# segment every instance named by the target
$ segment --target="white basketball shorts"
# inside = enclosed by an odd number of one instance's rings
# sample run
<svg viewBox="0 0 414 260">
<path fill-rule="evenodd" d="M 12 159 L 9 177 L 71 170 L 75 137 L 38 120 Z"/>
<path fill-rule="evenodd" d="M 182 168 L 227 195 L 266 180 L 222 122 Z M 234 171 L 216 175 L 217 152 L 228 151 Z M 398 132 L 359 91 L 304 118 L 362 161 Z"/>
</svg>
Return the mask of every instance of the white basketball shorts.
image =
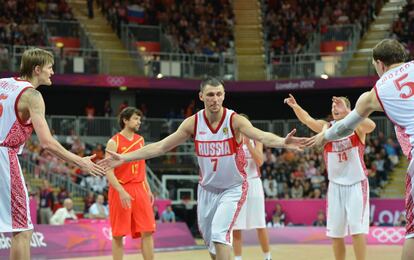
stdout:
<svg viewBox="0 0 414 260">
<path fill-rule="evenodd" d="M 359 234 L 369 234 L 369 189 L 368 180 L 363 180 L 363 181 L 350 185 L 342 185 L 330 182 L 329 185 L 327 200 L 327 237 L 340 238 L 347 236 L 348 234 L 352 235 Z"/>
<path fill-rule="evenodd" d="M 234 230 L 244 230 L 262 228 L 266 228 L 265 211 L 265 203 L 263 185 L 261 180 L 258 176 L 257 178 L 248 179 L 248 187 L 247 198 L 241 210 L 234 226 Z"/>
<path fill-rule="evenodd" d="M 18 232 L 33 229 L 33 225 L 31 221 L 28 195 L 20 165 L 18 159 L 16 151 L 5 147 L 0 147 L 0 189 L 1 193 L 0 198 L 0 232 Z"/>
<path fill-rule="evenodd" d="M 198 186 L 198 202 L 197 213 L 199 229 L 202 236 L 208 249 L 212 254 L 216 254 L 214 242 L 232 246 L 232 232 L 234 224 L 243 205 L 246 199 L 248 187 L 247 181 L 240 185 L 226 189 L 220 189 Z"/>
</svg>

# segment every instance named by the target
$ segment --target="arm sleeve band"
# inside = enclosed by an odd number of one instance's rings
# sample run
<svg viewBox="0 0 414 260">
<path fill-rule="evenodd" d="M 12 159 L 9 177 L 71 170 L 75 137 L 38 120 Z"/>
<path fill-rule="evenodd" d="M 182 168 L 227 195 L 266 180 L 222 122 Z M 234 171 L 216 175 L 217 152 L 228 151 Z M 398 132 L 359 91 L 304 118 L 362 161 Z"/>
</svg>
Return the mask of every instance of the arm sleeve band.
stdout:
<svg viewBox="0 0 414 260">
<path fill-rule="evenodd" d="M 352 134 L 355 129 L 364 119 L 364 118 L 360 116 L 356 110 L 353 110 L 352 112 L 348 114 L 345 118 L 336 123 L 330 128 L 326 131 L 324 136 L 326 140 L 330 141 L 339 139 L 347 136 L 351 134 Z"/>
</svg>

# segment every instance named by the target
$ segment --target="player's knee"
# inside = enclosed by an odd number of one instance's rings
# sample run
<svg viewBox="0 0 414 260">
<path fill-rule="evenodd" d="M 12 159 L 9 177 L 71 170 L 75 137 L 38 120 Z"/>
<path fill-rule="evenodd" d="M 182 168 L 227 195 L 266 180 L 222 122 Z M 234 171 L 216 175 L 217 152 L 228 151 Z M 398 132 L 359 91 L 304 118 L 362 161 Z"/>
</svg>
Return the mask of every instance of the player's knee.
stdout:
<svg viewBox="0 0 414 260">
<path fill-rule="evenodd" d="M 241 238 L 241 230 L 234 230 L 233 233 L 233 239 L 236 240 L 240 240 Z"/>
<path fill-rule="evenodd" d="M 13 233 L 13 238 L 16 240 L 25 240 L 27 241 L 31 239 L 32 238 L 33 230 L 29 230 L 25 231 L 17 232 Z"/>
<path fill-rule="evenodd" d="M 147 238 L 152 237 L 152 234 L 154 233 L 150 232 L 142 232 L 141 235 L 142 238 Z"/>
<path fill-rule="evenodd" d="M 114 242 L 121 243 L 123 242 L 123 236 L 113 236 L 113 238 L 112 238 Z"/>
</svg>

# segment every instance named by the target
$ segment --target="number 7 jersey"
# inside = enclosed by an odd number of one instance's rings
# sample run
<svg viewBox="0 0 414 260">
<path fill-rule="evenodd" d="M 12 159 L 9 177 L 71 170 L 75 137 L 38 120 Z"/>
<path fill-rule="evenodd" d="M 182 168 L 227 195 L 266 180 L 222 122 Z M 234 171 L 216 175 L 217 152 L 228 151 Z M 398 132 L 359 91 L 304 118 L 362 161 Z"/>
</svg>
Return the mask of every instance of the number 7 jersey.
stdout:
<svg viewBox="0 0 414 260">
<path fill-rule="evenodd" d="M 380 79 L 376 83 L 374 88 L 379 102 L 388 118 L 394 123 L 396 135 L 398 140 L 405 155 L 410 159 L 412 158 L 414 139 L 414 61 L 412 61 L 391 69 L 384 73 Z"/>
<path fill-rule="evenodd" d="M 195 131 L 194 135 L 195 151 L 197 156 L 200 169 L 200 185 L 206 187 L 211 187 L 219 189 L 226 189 L 234 186 L 241 185 L 247 176 L 245 169 L 247 164 L 242 146 L 237 142 L 232 125 L 232 118 L 236 113 L 230 109 L 223 108 L 223 115 L 217 127 L 214 130 L 206 117 L 204 108 L 195 115 Z"/>
</svg>

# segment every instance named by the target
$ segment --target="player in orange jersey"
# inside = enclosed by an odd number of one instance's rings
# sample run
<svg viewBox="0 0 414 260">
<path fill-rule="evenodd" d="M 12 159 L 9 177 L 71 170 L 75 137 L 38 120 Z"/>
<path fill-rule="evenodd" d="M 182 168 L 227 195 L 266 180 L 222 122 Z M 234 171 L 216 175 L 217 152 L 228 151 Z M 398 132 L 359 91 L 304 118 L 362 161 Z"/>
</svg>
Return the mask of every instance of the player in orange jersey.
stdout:
<svg viewBox="0 0 414 260">
<path fill-rule="evenodd" d="M 106 175 L 110 184 L 108 197 L 109 203 L 109 209 L 113 240 L 112 241 L 112 254 L 114 260 L 119 260 L 123 258 L 123 237 L 129 234 L 134 238 L 141 237 L 141 249 L 144 260 L 150 260 L 154 259 L 153 246 L 153 239 L 152 235 L 155 230 L 155 220 L 152 208 L 153 198 L 150 188 L 146 179 L 146 166 L 144 160 L 127 163 L 108 171 Z M 127 107 L 120 112 L 119 119 L 119 123 L 122 130 L 108 141 L 106 149 L 121 154 L 137 150 L 144 146 L 144 141 L 143 137 L 135 133 L 139 129 L 142 112 L 134 107 Z"/>
</svg>

